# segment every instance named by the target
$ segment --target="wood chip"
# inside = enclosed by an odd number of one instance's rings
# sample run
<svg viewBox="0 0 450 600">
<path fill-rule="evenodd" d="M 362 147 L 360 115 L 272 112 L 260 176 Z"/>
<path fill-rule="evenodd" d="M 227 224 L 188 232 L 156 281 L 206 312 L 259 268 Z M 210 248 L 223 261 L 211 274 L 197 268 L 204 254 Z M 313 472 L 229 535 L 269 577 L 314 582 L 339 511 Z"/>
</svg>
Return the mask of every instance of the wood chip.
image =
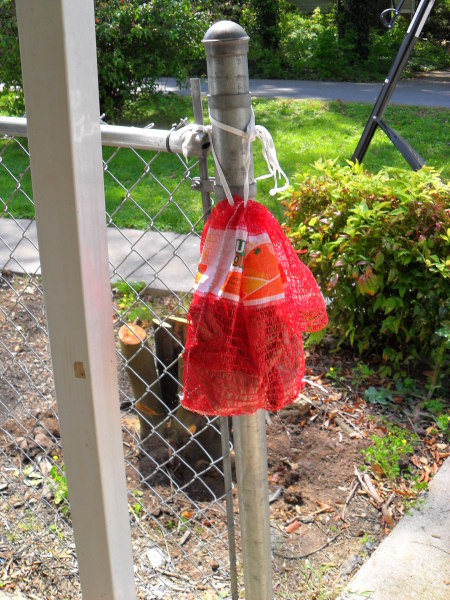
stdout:
<svg viewBox="0 0 450 600">
<path fill-rule="evenodd" d="M 188 541 L 191 535 L 191 531 L 190 530 L 186 530 L 182 537 L 181 537 L 179 541 L 179 545 L 182 546 Z"/>
</svg>

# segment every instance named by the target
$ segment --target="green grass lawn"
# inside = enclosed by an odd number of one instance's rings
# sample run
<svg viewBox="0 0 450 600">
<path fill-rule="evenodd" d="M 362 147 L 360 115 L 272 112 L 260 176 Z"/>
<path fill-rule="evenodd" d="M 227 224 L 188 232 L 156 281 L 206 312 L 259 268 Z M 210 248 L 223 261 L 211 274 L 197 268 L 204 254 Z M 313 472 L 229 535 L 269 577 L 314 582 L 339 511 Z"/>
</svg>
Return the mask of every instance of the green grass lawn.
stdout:
<svg viewBox="0 0 450 600">
<path fill-rule="evenodd" d="M 158 156 L 151 152 L 121 150 L 113 156 L 114 148 L 103 148 L 104 159 L 109 161 L 105 176 L 106 208 L 110 221 L 121 227 L 145 228 L 152 226 L 162 230 L 186 232 L 192 228 L 201 231 L 201 193 L 191 191 L 185 167 L 176 156 L 163 153 Z M 337 159 L 343 162 L 352 156 L 372 108 L 369 104 L 297 100 L 276 100 L 254 99 L 253 104 L 257 123 L 265 126 L 272 133 L 281 166 L 289 177 L 296 173 L 305 173 L 316 159 Z M 446 179 L 450 178 L 450 149 L 447 136 L 450 111 L 445 109 L 398 106 L 390 106 L 384 119 L 408 141 L 424 158 L 429 165 L 442 170 L 442 176 Z M 27 157 L 17 143 L 0 141 L 0 205 L 5 216 L 8 212 L 17 218 L 33 216 L 33 207 L 23 192 L 31 196 L 31 179 L 29 173 L 23 176 L 27 166 Z M 158 128 L 170 128 L 171 124 L 186 116 L 192 119 L 191 98 L 173 96 L 156 100 L 149 106 L 135 106 L 124 115 L 124 123 L 145 124 L 153 120 Z M 377 131 L 365 158 L 365 168 L 375 172 L 387 165 L 409 168 L 403 158 L 381 131 Z M 283 220 L 283 207 L 278 199 L 269 196 L 270 180 L 258 183 L 258 200 L 266 205 L 279 220 Z M 258 140 L 254 145 L 255 176 L 266 172 Z M 22 177 L 19 188 L 6 168 L 18 179 Z M 197 176 L 199 171 L 195 166 L 190 175 Z"/>
</svg>

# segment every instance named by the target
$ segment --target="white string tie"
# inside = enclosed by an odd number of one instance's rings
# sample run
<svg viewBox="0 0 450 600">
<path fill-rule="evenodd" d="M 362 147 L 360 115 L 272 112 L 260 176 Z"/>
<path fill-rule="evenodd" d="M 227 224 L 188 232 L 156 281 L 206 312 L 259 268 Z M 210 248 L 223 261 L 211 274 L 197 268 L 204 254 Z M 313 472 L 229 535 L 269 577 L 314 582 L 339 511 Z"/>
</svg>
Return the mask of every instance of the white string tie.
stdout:
<svg viewBox="0 0 450 600">
<path fill-rule="evenodd" d="M 287 189 L 289 186 L 289 180 L 279 164 L 273 139 L 269 131 L 264 127 L 260 125 L 256 125 L 256 135 L 261 142 L 263 155 L 269 170 L 268 174 L 257 177 L 256 180 L 261 180 L 273 177 L 275 186 L 268 192 L 272 196 Z M 283 178 L 285 182 L 283 186 L 278 187 L 278 179 L 280 179 Z"/>
<path fill-rule="evenodd" d="M 245 142 L 244 157 L 244 165 L 245 175 L 243 195 L 244 197 L 244 206 L 247 205 L 249 194 L 249 178 L 251 154 L 251 144 L 257 138 L 261 141 L 262 147 L 262 152 L 268 168 L 269 173 L 256 178 L 257 181 L 273 177 L 274 181 L 274 187 L 268 192 L 272 196 L 288 188 L 289 184 L 289 180 L 279 164 L 273 139 L 269 131 L 264 127 L 260 125 L 255 125 L 255 118 L 253 109 L 252 107 L 250 121 L 244 131 L 218 121 L 209 114 L 211 125 L 204 126 L 198 125 L 187 126 L 196 131 L 202 131 L 209 134 L 211 142 L 211 149 L 217 172 L 229 204 L 234 207 L 234 202 L 232 194 L 217 156 L 212 139 L 212 125 L 242 138 Z M 182 144 L 183 155 L 189 144 L 189 138 Z M 277 181 L 283 177 L 285 184 L 279 188 Z"/>
</svg>

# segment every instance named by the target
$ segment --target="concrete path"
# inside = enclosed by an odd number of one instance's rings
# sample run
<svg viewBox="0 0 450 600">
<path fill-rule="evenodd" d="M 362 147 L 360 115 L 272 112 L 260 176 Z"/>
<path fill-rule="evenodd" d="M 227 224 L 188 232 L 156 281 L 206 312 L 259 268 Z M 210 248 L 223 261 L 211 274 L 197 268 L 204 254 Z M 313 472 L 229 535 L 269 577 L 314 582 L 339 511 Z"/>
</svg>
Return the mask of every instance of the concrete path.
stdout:
<svg viewBox="0 0 450 600">
<path fill-rule="evenodd" d="M 192 234 L 186 235 L 169 232 L 144 232 L 139 230 L 107 228 L 111 280 L 144 281 L 157 292 L 188 292 L 192 290 L 197 266 L 200 256 L 198 235 Z M 36 222 L 24 219 L 0 219 L 0 269 L 6 269 L 16 273 L 40 274 L 40 263 L 37 237 Z"/>
<path fill-rule="evenodd" d="M 389 536 L 385 538 L 370 558 L 361 568 L 350 582 L 339 600 L 450 600 L 450 459 L 447 459 L 431 482 L 428 493 L 419 499 L 418 507 L 399 522 Z"/>
<path fill-rule="evenodd" d="M 250 80 L 250 92 L 254 97 L 335 100 L 339 99 L 346 102 L 353 102 L 374 103 L 378 95 L 382 85 L 381 83 L 326 82 L 318 81 L 261 80 Z M 422 75 L 410 80 L 402 80 L 397 85 L 391 100 L 391 104 L 399 104 L 450 108 L 450 70 L 444 70 Z M 159 85 L 161 90 L 186 95 L 191 94 L 187 88 L 180 89 L 174 78 L 165 78 L 160 80 Z M 202 92 L 207 94 L 207 81 L 203 80 L 201 86 Z"/>
</svg>

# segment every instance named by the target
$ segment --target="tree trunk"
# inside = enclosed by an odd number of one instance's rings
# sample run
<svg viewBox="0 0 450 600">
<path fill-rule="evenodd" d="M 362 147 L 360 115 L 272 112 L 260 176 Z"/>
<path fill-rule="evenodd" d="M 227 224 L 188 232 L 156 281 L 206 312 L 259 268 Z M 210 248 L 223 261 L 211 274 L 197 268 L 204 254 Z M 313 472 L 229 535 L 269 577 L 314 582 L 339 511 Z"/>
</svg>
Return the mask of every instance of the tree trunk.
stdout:
<svg viewBox="0 0 450 600">
<path fill-rule="evenodd" d="M 175 448 L 180 449 L 180 453 L 184 460 L 192 465 L 198 471 L 211 462 L 211 458 L 217 461 L 222 455 L 221 438 L 217 426 L 208 425 L 208 421 L 206 417 L 190 411 L 185 408 L 180 404 L 175 414 L 175 418 L 171 422 L 169 435 L 171 442 Z M 180 394 L 182 391 L 182 385 L 184 361 L 181 353 L 178 360 L 178 377 L 180 384 Z"/>
<path fill-rule="evenodd" d="M 337 5 L 336 18 L 338 30 L 338 37 L 341 42 L 345 41 L 350 47 L 350 52 L 354 53 L 356 57 L 364 60 L 368 58 L 369 52 L 370 18 L 369 18 L 366 0 L 337 0 Z"/>
<path fill-rule="evenodd" d="M 162 398 L 174 415 L 170 422 L 168 433 L 169 442 L 185 461 L 192 465 L 198 470 L 210 463 L 210 456 L 216 461 L 221 455 L 221 441 L 220 436 L 215 427 L 209 426 L 207 418 L 184 408 L 179 402 L 179 397 L 182 393 L 183 369 L 184 364 L 182 356 L 187 334 L 187 319 L 172 316 L 168 318 L 169 323 L 153 319 L 153 325 L 155 332 L 155 340 L 158 368 L 160 375 Z"/>
<path fill-rule="evenodd" d="M 120 346 L 122 354 L 127 361 L 126 368 L 136 402 L 135 407 L 139 415 L 141 443 L 145 441 L 156 429 L 162 436 L 167 437 L 170 444 L 183 460 L 192 465 L 196 470 L 200 470 L 213 460 L 219 459 L 222 453 L 220 434 L 216 428 L 209 425 L 206 417 L 187 410 L 179 402 L 179 396 L 182 392 L 183 365 L 182 352 L 186 340 L 187 328 L 187 319 L 169 317 L 170 324 L 154 318 L 153 323 L 157 361 L 157 368 L 152 354 L 148 346 L 146 330 L 135 324 L 123 325 L 119 331 Z M 174 416 L 169 420 L 170 415 Z"/>
<path fill-rule="evenodd" d="M 122 326 L 119 332 L 120 347 L 122 354 L 127 361 L 126 368 L 136 402 L 135 407 L 139 416 L 141 441 L 145 440 L 155 429 L 163 430 L 167 411 L 161 399 L 161 390 L 153 356 L 148 346 L 146 332 L 142 327 L 134 324 L 127 324 Z"/>
<path fill-rule="evenodd" d="M 173 411 L 177 406 L 179 402 L 178 393 L 178 356 L 183 347 L 175 337 L 173 329 L 171 325 L 157 319 L 153 319 L 153 324 L 155 340 L 155 346 L 157 361 L 157 367 L 160 379 L 162 398 L 168 410 Z"/>
</svg>

